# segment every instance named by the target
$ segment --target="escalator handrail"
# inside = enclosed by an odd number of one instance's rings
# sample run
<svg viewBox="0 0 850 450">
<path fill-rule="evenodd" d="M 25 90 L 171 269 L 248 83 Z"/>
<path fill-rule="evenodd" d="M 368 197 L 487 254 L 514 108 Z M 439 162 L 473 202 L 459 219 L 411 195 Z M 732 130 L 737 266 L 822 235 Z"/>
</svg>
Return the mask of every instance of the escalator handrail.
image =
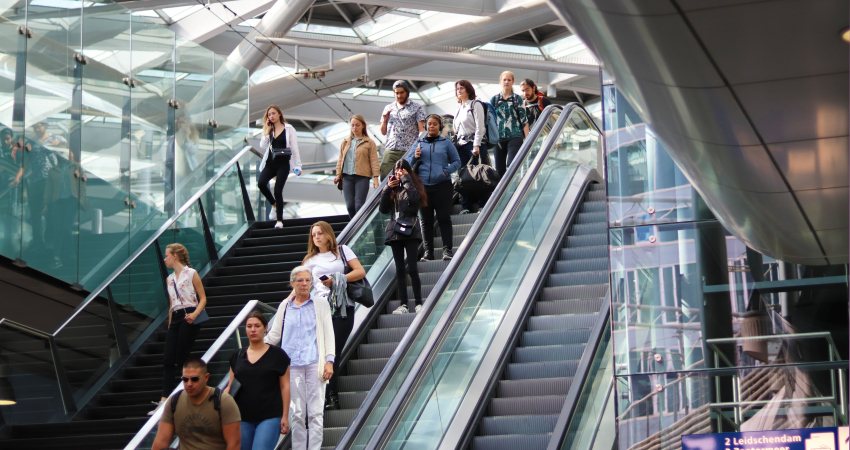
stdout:
<svg viewBox="0 0 850 450">
<path fill-rule="evenodd" d="M 251 152 L 252 147 L 248 144 L 234 156 L 209 180 L 193 195 L 167 220 L 142 244 L 97 287 L 87 296 L 84 300 L 51 335 L 56 336 L 67 326 L 71 323 L 96 299 L 129 267 L 155 243 L 161 235 L 168 231 L 187 210 L 199 199 L 246 154 Z"/>
<path fill-rule="evenodd" d="M 566 438 L 567 431 L 575 413 L 577 404 L 586 382 L 590 367 L 605 333 L 605 329 L 610 326 L 610 315 L 611 311 L 610 292 L 610 287 L 603 306 L 600 311 L 598 319 L 590 334 L 591 339 L 587 344 L 579 361 L 573 380 L 578 381 L 571 384 L 546 450 L 560 450 Z"/>
<path fill-rule="evenodd" d="M 412 367 L 421 368 L 430 363 L 437 355 L 433 353 L 445 336 L 445 331 L 460 313 L 463 301 L 469 293 L 475 281 L 484 269 L 485 263 L 492 255 L 495 245 L 518 212 L 518 204 L 524 200 L 534 184 L 535 179 L 545 161 L 549 151 L 553 145 L 571 112 L 578 104 L 572 103 L 565 106 L 560 116 L 523 177 L 487 239 L 480 252 L 476 255 L 470 271 L 463 275 L 463 279 L 445 311 L 432 332 Z M 418 373 L 412 370 L 406 377 L 382 418 L 375 432 L 370 439 L 368 447 L 381 447 L 389 437 L 390 431 L 394 429 L 400 412 L 408 403 L 410 393 L 417 384 Z M 429 299 L 431 304 L 436 303 L 430 298 L 437 292 L 436 287 Z M 512 164 L 514 168 L 519 164 Z"/>
<path fill-rule="evenodd" d="M 563 219 L 559 218 L 558 213 L 552 217 L 550 224 L 555 224 L 557 230 L 550 234 L 555 237 L 549 240 L 551 244 L 547 249 L 540 244 L 537 248 L 538 253 L 541 249 L 546 250 L 545 261 L 529 289 L 518 289 L 511 304 L 522 301 L 520 308 L 513 313 L 509 311 L 511 307 L 506 307 L 505 314 L 498 326 L 500 330 L 507 323 L 511 323 L 505 344 L 494 349 L 492 340 L 487 355 L 498 357 L 492 365 L 495 369 L 488 373 L 481 372 L 480 364 L 468 386 L 483 386 L 477 398 L 473 397 L 471 401 L 478 406 L 474 412 L 463 412 L 464 408 L 469 408 L 469 392 L 464 394 L 464 399 L 459 403 L 455 414 L 441 441 L 445 445 L 447 437 L 461 443 L 456 448 L 467 448 L 474 436 L 474 430 L 485 410 L 492 392 L 500 379 L 506 364 L 510 362 L 511 354 L 524 330 L 527 318 L 536 303 L 534 299 L 539 295 L 545 286 L 549 272 L 558 256 L 561 246 L 565 240 L 577 214 L 588 188 L 592 183 L 601 181 L 601 176 L 595 170 L 587 170 L 579 181 L 581 186 L 569 205 L 564 205 L 559 208 L 568 208 Z M 458 416 L 470 418 L 462 423 L 458 420 Z M 498 329 L 493 336 L 494 341 L 500 333 Z M 575 175 L 571 183 L 576 183 Z M 535 266 L 531 260 L 529 267 Z"/>
<path fill-rule="evenodd" d="M 229 339 L 239 328 L 244 322 L 249 314 L 255 310 L 261 310 L 264 312 L 273 314 L 277 309 L 256 299 L 253 299 L 248 301 L 206 351 L 201 358 L 204 361 L 208 362 L 222 349 Z M 160 406 L 157 409 L 134 436 L 123 450 L 135 450 L 157 425 L 162 415 L 164 408 Z M 181 383 L 169 394 L 169 398 L 175 393 L 183 388 Z"/>
<path fill-rule="evenodd" d="M 348 448 L 355 437 L 359 434 L 364 423 L 374 408 L 392 374 L 398 366 L 404 355 L 412 344 L 415 336 L 418 335 L 435 305 L 434 299 L 441 294 L 465 257 L 467 249 L 479 234 L 490 216 L 495 213 L 495 205 L 506 189 L 508 184 L 505 180 L 509 180 L 513 178 L 519 169 L 519 164 L 511 164 L 491 195 L 490 199 L 482 209 L 451 261 L 436 283 L 428 297 L 423 303 L 423 308 L 417 315 L 364 399 L 351 423 L 338 444 L 337 448 Z M 544 125 L 549 117 L 554 111 L 568 109 L 559 105 L 550 105 L 545 108 L 513 161 L 523 161 L 536 139 L 542 132 Z M 364 333 L 368 331 L 364 326 L 359 332 Z"/>
</svg>

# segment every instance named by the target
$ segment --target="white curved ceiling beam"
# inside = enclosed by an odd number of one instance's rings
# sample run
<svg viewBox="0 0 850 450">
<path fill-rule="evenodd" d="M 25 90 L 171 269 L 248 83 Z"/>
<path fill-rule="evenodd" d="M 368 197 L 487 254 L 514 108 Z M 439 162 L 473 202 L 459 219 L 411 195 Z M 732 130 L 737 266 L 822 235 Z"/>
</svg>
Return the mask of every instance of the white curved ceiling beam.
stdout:
<svg viewBox="0 0 850 450">
<path fill-rule="evenodd" d="M 200 10 L 170 25 L 169 29 L 182 38 L 193 41 L 199 44 L 228 29 L 228 25 L 238 24 L 259 14 L 269 9 L 276 0 L 235 0 L 226 2 L 211 2 L 208 7 Z"/>
</svg>

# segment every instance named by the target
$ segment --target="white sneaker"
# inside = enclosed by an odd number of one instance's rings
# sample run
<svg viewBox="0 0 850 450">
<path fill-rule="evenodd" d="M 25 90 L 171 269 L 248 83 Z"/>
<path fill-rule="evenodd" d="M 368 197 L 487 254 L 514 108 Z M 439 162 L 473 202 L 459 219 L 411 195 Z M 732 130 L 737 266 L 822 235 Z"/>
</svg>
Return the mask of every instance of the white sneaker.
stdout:
<svg viewBox="0 0 850 450">
<path fill-rule="evenodd" d="M 157 405 L 151 411 L 147 412 L 147 416 L 153 416 L 160 407 L 166 401 L 162 400 L 159 400 L 161 401 L 151 401 L 152 404 Z"/>
<path fill-rule="evenodd" d="M 391 313 L 394 314 L 405 314 L 409 313 L 409 310 L 406 305 L 402 304 Z"/>
<path fill-rule="evenodd" d="M 283 227 L 283 222 L 281 221 L 277 221 L 274 226 L 275 229 L 282 229 Z"/>
<path fill-rule="evenodd" d="M 271 220 L 276 220 L 276 208 L 274 207 L 272 207 L 268 215 L 268 219 Z"/>
<path fill-rule="evenodd" d="M 415 304 L 415 313 L 421 312 L 419 311 L 422 309 L 422 305 L 421 304 L 417 304 L 416 306 Z"/>
</svg>

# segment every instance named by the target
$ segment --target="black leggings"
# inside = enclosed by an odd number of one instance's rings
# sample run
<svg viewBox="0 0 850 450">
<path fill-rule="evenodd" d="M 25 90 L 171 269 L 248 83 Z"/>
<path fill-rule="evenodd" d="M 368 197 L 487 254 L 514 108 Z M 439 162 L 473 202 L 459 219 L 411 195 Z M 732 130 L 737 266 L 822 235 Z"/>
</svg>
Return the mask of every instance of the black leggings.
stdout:
<svg viewBox="0 0 850 450">
<path fill-rule="evenodd" d="M 422 305 L 421 284 L 417 266 L 419 241 L 411 239 L 402 241 L 392 241 L 390 244 L 392 251 L 396 270 L 397 284 L 397 295 L 403 305 L 407 305 L 408 301 L 407 290 L 407 275 L 410 275 L 416 305 Z M 405 252 L 407 256 L 405 265 Z"/>
<path fill-rule="evenodd" d="M 186 314 L 186 310 L 172 311 L 171 323 L 168 329 L 165 346 L 162 383 L 162 397 L 168 397 L 171 392 L 177 385 L 177 374 L 178 370 L 182 370 L 182 365 L 188 357 L 192 347 L 200 329 L 201 325 L 192 325 L 185 321 Z"/>
<path fill-rule="evenodd" d="M 283 205 L 282 192 L 290 170 L 290 158 L 286 157 L 273 158 L 270 154 L 269 158 L 259 176 L 258 185 L 260 191 L 270 203 L 274 204 L 276 209 L 276 217 L 278 221 L 282 221 L 283 209 Z M 269 189 L 268 184 L 272 178 L 276 178 L 274 192 L 274 196 Z"/>
<path fill-rule="evenodd" d="M 424 206 L 420 209 L 422 218 L 422 228 L 425 250 L 434 251 L 434 225 L 435 221 L 434 217 L 436 214 L 436 220 L 439 226 L 444 248 L 451 250 L 453 249 L 453 232 L 451 216 L 453 207 L 453 187 L 450 181 L 446 181 L 435 185 L 425 186 L 426 193 L 428 197 L 428 206 Z"/>
<path fill-rule="evenodd" d="M 332 323 L 335 339 L 335 349 L 336 361 L 340 360 L 346 342 L 352 331 L 354 323 L 354 316 L 355 308 L 352 306 L 347 307 L 346 318 L 341 317 L 332 317 Z M 328 391 L 338 392 L 337 384 L 339 376 L 338 369 L 339 367 L 337 362 L 334 362 L 334 374 L 329 381 L 328 386 Z"/>
</svg>

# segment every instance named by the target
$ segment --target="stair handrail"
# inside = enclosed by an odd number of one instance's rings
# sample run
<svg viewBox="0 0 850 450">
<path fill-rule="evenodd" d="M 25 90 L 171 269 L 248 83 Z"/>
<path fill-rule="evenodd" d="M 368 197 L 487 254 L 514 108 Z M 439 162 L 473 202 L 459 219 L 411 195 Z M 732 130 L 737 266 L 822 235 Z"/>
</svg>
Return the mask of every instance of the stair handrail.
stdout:
<svg viewBox="0 0 850 450">
<path fill-rule="evenodd" d="M 479 254 L 475 256 L 475 263 L 472 270 L 464 275 L 464 279 L 454 294 L 450 304 L 432 332 L 413 366 L 420 368 L 430 364 L 437 355 L 435 351 L 445 339 L 447 330 L 461 312 L 464 301 L 495 250 L 496 245 L 518 212 L 518 206 L 525 198 L 535 183 L 536 176 L 542 168 L 550 151 L 554 146 L 560 133 L 575 109 L 583 109 L 578 103 L 570 103 L 564 107 L 564 110 L 538 153 L 529 167 L 528 172 L 522 180 Z M 367 447 L 379 448 L 387 444 L 388 437 L 398 424 L 400 414 L 411 399 L 410 394 L 418 384 L 419 376 L 411 371 L 406 377 L 379 423 L 375 432 L 368 441 Z"/>
<path fill-rule="evenodd" d="M 349 448 L 383 392 L 387 382 L 410 346 L 414 338 L 425 324 L 425 320 L 430 313 L 434 306 L 434 298 L 445 289 L 449 281 L 465 257 L 466 250 L 474 239 L 478 235 L 491 214 L 496 213 L 495 209 L 496 199 L 500 198 L 507 188 L 507 184 L 500 181 L 491 195 L 492 200 L 487 202 L 469 231 L 467 237 L 458 249 L 451 261 L 437 281 L 427 299 L 423 303 L 423 309 L 419 312 L 376 380 L 355 415 L 350 425 L 338 443 L 338 448 Z M 551 105 L 545 108 L 513 161 L 522 161 L 525 157 L 536 139 L 540 135 L 549 116 L 557 110 L 564 114 L 569 106 Z M 512 179 L 519 169 L 519 164 L 512 164 L 507 170 L 502 180 Z M 351 226 L 365 208 L 363 208 L 349 225 Z M 379 195 L 372 199 L 375 203 Z M 349 230 L 348 226 L 343 233 Z"/>
<path fill-rule="evenodd" d="M 194 194 L 166 221 L 120 265 L 83 300 L 68 317 L 51 335 L 56 336 L 80 314 L 97 298 L 129 267 L 142 255 L 146 252 L 149 247 L 157 242 L 160 236 L 169 230 L 188 209 L 199 199 L 246 154 L 251 152 L 252 146 L 246 145 Z"/>
<path fill-rule="evenodd" d="M 238 332 L 239 327 L 243 325 L 249 313 L 257 309 L 263 310 L 263 312 L 274 314 L 277 309 L 256 299 L 252 299 L 247 302 L 203 355 L 201 359 L 208 362 L 220 351 L 234 333 Z M 124 450 L 135 450 L 158 424 L 164 410 L 165 402 L 156 409 L 156 410 L 125 447 Z M 181 383 L 169 394 L 169 398 L 178 391 L 184 389 Z M 238 348 L 242 347 L 241 339 L 237 339 Z"/>
</svg>

